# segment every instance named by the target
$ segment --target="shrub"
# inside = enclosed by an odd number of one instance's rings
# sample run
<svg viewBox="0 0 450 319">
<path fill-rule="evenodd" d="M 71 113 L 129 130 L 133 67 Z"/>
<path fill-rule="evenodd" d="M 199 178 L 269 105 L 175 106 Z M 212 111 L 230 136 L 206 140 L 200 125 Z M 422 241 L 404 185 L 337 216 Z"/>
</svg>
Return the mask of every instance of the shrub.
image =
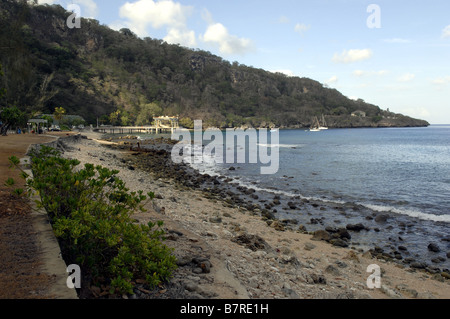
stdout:
<svg viewBox="0 0 450 319">
<path fill-rule="evenodd" d="M 55 234 L 60 241 L 61 249 L 67 263 L 77 263 L 89 278 L 96 282 L 101 281 L 101 278 L 109 278 L 110 293 L 132 293 L 134 280 L 139 279 L 144 280 L 149 286 L 153 287 L 170 278 L 172 272 L 176 267 L 176 260 L 169 248 L 162 243 L 164 239 L 163 223 L 136 224 L 131 217 L 136 210 L 144 211 L 145 201 L 154 199 L 154 193 L 148 193 L 146 197 L 142 191 L 130 192 L 123 181 L 116 176 L 119 171 L 87 164 L 81 170 L 76 167 L 81 163 L 77 160 L 62 158 L 57 150 L 42 145 L 41 148 L 31 154 L 31 166 L 34 177 L 27 180 L 28 189 L 36 191 L 41 199 L 37 203 L 46 209 Z M 17 166 L 17 161 L 10 157 L 11 164 Z"/>
</svg>

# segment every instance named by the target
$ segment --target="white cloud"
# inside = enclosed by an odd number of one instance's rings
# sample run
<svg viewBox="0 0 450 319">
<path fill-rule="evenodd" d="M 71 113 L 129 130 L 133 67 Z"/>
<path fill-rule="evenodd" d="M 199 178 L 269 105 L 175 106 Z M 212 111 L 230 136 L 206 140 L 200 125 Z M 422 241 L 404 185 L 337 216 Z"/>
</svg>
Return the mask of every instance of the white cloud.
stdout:
<svg viewBox="0 0 450 319">
<path fill-rule="evenodd" d="M 214 20 L 211 13 L 205 8 L 204 8 L 201 14 L 203 20 L 207 22 L 208 25 L 214 24 Z"/>
<path fill-rule="evenodd" d="M 202 15 L 204 20 L 209 24 L 204 34 L 200 36 L 201 41 L 220 47 L 219 48 L 220 53 L 228 55 L 237 54 L 241 55 L 249 52 L 253 50 L 253 43 L 250 39 L 244 38 L 240 38 L 234 35 L 231 35 L 227 29 L 223 24 L 214 22 L 210 13 L 206 9 Z"/>
<path fill-rule="evenodd" d="M 192 47 L 196 45 L 196 39 L 195 32 L 193 31 L 181 29 L 171 28 L 173 29 L 169 29 L 167 36 L 163 38 L 163 40 L 169 43 L 182 44 L 189 47 Z"/>
<path fill-rule="evenodd" d="M 135 24 L 137 28 L 145 28 L 149 25 L 157 29 L 166 26 L 177 27 L 181 27 L 185 26 L 187 17 L 191 11 L 190 7 L 183 6 L 179 3 L 168 0 L 157 2 L 152 1 L 154 0 L 140 0 L 132 3 L 126 2 L 120 9 L 120 17 L 128 19 Z"/>
<path fill-rule="evenodd" d="M 379 70 L 381 71 L 376 71 L 375 74 L 380 76 L 388 74 L 390 72 L 387 70 Z"/>
<path fill-rule="evenodd" d="M 351 50 L 344 50 L 341 54 L 335 53 L 332 59 L 333 62 L 338 63 L 351 63 L 361 61 L 363 61 L 371 58 L 373 54 L 371 50 L 369 49 L 355 49 Z"/>
<path fill-rule="evenodd" d="M 270 72 L 275 73 L 280 73 L 285 75 L 289 77 L 295 76 L 294 72 L 292 70 L 286 69 L 281 69 L 279 70 L 274 70 Z"/>
<path fill-rule="evenodd" d="M 108 25 L 108 27 L 114 30 L 118 31 L 123 28 L 128 28 L 129 26 L 130 25 L 126 25 L 123 21 L 117 20 Z"/>
<path fill-rule="evenodd" d="M 338 78 L 337 76 L 333 76 L 324 82 L 326 83 L 324 84 L 330 85 L 338 82 Z"/>
<path fill-rule="evenodd" d="M 302 35 L 311 28 L 309 27 L 311 26 L 307 25 L 298 23 L 297 25 L 296 23 L 295 29 L 294 27 L 295 32 L 300 33 L 298 34 Z"/>
<path fill-rule="evenodd" d="M 120 18 L 128 20 L 124 22 L 116 22 L 110 27 L 117 27 L 120 25 L 124 25 L 141 37 L 148 36 L 148 28 L 151 27 L 158 29 L 165 27 L 168 33 L 164 40 L 171 43 L 178 43 L 183 45 L 192 46 L 196 44 L 194 31 L 187 30 L 187 18 L 191 15 L 193 7 L 189 6 L 185 6 L 171 0 L 156 1 L 150 0 L 139 0 L 131 3 L 127 1 L 119 10 Z"/>
<path fill-rule="evenodd" d="M 97 16 L 98 12 L 98 7 L 96 3 L 92 0 L 77 0 L 73 3 L 80 5 L 82 10 L 81 13 L 82 16 L 90 18 L 94 18 Z"/>
<path fill-rule="evenodd" d="M 441 86 L 444 85 L 450 84 L 450 76 L 447 76 L 443 77 L 437 78 L 432 81 L 433 84 Z"/>
<path fill-rule="evenodd" d="M 449 38 L 450 36 L 450 25 L 446 26 L 442 31 L 442 38 Z"/>
<path fill-rule="evenodd" d="M 358 77 L 369 76 L 382 76 L 388 73 L 388 71 L 387 70 L 371 71 L 355 70 L 352 74 Z"/>
<path fill-rule="evenodd" d="M 354 75 L 359 77 L 362 76 L 366 75 L 366 72 L 362 70 L 355 70 L 353 73 Z"/>
<path fill-rule="evenodd" d="M 286 24 L 290 23 L 290 19 L 289 18 L 285 16 L 281 16 L 278 20 L 278 23 L 282 24 Z"/>
<path fill-rule="evenodd" d="M 407 73 L 401 76 L 397 79 L 400 82 L 407 82 L 411 81 L 415 78 L 415 74 L 409 73 Z"/>
</svg>

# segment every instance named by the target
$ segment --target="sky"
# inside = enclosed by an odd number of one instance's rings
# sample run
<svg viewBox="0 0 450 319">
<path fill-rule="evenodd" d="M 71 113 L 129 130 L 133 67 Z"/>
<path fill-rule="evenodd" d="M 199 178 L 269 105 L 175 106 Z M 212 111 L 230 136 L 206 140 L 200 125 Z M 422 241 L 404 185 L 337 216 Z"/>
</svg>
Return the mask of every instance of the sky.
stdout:
<svg viewBox="0 0 450 319">
<path fill-rule="evenodd" d="M 287 75 L 311 78 L 339 91 L 349 98 L 360 99 L 376 105 L 385 110 L 427 120 L 432 124 L 450 124 L 450 0 L 419 1 L 415 0 L 276 0 L 102 0 L 39 0 L 39 3 L 59 4 L 68 10 L 71 3 L 79 6 L 81 16 L 95 19 L 113 29 L 129 28 L 141 38 L 149 37 L 195 49 L 206 50 L 226 60 L 274 72 L 281 72 Z"/>
</svg>

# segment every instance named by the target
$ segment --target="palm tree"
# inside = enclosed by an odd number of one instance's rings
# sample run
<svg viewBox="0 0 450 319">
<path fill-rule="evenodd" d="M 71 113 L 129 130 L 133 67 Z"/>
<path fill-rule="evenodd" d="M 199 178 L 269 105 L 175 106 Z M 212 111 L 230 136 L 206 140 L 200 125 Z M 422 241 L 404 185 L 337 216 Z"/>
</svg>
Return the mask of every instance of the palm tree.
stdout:
<svg viewBox="0 0 450 319">
<path fill-rule="evenodd" d="M 56 107 L 54 113 L 53 113 L 55 120 L 59 121 L 63 119 L 65 112 L 66 114 L 66 110 L 62 107 Z"/>
</svg>

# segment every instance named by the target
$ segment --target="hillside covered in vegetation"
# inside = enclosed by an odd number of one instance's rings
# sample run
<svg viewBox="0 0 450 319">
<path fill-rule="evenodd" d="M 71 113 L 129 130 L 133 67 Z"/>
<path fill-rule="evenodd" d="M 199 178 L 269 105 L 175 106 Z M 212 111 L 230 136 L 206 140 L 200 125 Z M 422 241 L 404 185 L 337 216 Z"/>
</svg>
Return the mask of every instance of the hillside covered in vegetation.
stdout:
<svg viewBox="0 0 450 319">
<path fill-rule="evenodd" d="M 307 78 L 291 77 L 227 61 L 208 52 L 169 44 L 161 40 L 149 38 L 140 39 L 128 29 L 115 31 L 92 19 L 82 19 L 80 28 L 70 29 L 65 23 L 71 13 L 58 5 L 30 5 L 24 0 L 2 0 L 0 4 L 0 61 L 4 75 L 0 80 L 0 85 L 5 91 L 0 101 L 0 107 L 15 106 L 30 114 L 34 112 L 51 113 L 58 107 L 64 107 L 68 114 L 80 115 L 93 125 L 98 119 L 105 124 L 135 125 L 149 124 L 153 115 L 179 115 L 183 126 L 190 127 L 194 119 L 202 119 L 208 126 L 227 127 L 251 126 L 256 127 L 309 127 L 314 117 L 324 115 L 329 127 L 423 126 L 427 126 L 427 122 L 388 112 L 362 100 L 354 101 L 316 81 Z"/>
</svg>

